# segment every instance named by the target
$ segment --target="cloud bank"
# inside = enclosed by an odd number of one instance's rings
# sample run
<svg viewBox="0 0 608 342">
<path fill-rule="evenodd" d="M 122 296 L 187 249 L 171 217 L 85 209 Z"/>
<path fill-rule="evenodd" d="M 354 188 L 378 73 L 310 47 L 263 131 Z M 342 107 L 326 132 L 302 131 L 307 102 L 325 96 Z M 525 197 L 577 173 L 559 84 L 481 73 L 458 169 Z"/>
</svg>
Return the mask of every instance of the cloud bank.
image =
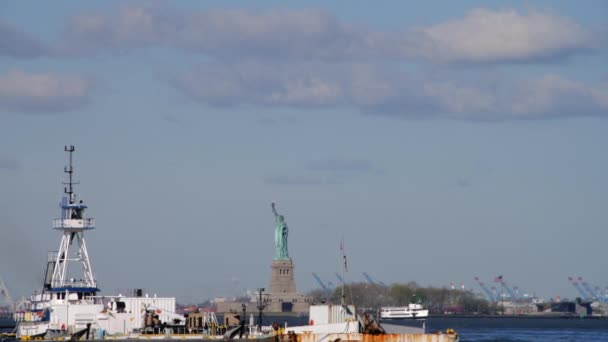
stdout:
<svg viewBox="0 0 608 342">
<path fill-rule="evenodd" d="M 229 64 L 205 65 L 197 70 L 176 76 L 170 83 L 192 100 L 211 106 L 270 106 L 325 107 L 350 106 L 367 113 L 388 114 L 411 118 L 443 118 L 483 120 L 558 118 L 568 116 L 608 116 L 608 88 L 606 84 L 588 85 L 553 74 L 534 78 L 505 81 L 492 88 L 477 86 L 449 80 L 422 80 L 405 73 L 391 73 L 391 69 L 371 64 L 352 64 L 304 63 L 272 66 L 262 63 L 237 63 Z"/>
<path fill-rule="evenodd" d="M 341 22 L 335 17 L 323 11 L 311 9 L 297 10 L 260 10 L 256 11 L 239 9 L 196 11 L 179 11 L 167 8 L 123 6 L 115 12 L 104 14 L 84 14 L 73 17 L 68 28 L 68 37 L 74 44 L 94 52 L 107 51 L 122 51 L 154 45 L 163 45 L 225 59 L 257 58 L 270 59 L 302 58 L 329 59 L 352 57 L 367 53 L 370 47 L 365 39 L 366 35 Z"/>
<path fill-rule="evenodd" d="M 473 9 L 461 17 L 427 26 L 390 31 L 358 26 L 347 22 L 321 9 L 237 9 L 186 10 L 161 6 L 137 6 L 127 5 L 110 10 L 74 15 L 68 24 L 60 54 L 53 55 L 66 57 L 66 50 L 79 56 L 83 54 L 127 53 L 150 47 L 163 47 L 201 55 L 204 62 L 188 71 L 168 77 L 168 83 L 191 100 L 210 106 L 300 107 L 304 108 L 351 107 L 366 113 L 395 115 L 406 118 L 442 118 L 480 120 L 531 119 L 573 116 L 607 116 L 607 100 L 606 84 L 587 84 L 552 73 L 533 77 L 503 80 L 489 88 L 475 82 L 425 76 L 421 70 L 437 64 L 448 69 L 464 64 L 473 65 L 537 63 L 600 50 L 603 40 L 587 28 L 564 16 L 549 11 L 502 9 Z M 35 75 L 13 70 L 0 78 L 0 107 L 21 112 L 70 110 L 86 103 L 89 86 L 84 79 L 53 74 Z M 23 58 L 43 55 L 49 51 L 42 42 L 0 21 L 0 54 Z"/>
<path fill-rule="evenodd" d="M 0 74 L 0 110 L 7 111 L 23 112 L 27 113 L 32 112 L 38 113 L 47 112 L 62 112 L 72 110 L 80 107 L 87 103 L 90 87 L 90 83 L 83 78 L 75 76 L 64 75 L 55 73 L 29 73 L 19 69 L 10 69 L 4 74 Z"/>
<path fill-rule="evenodd" d="M 426 27 L 405 28 L 401 31 L 375 30 L 356 26 L 345 22 L 325 11 L 314 9 L 276 9 L 258 10 L 232 9 L 197 11 L 181 11 L 164 7 L 124 6 L 113 12 L 107 13 L 82 14 L 73 17 L 67 31 L 74 45 L 96 51 L 122 51 L 154 45 L 163 45 L 230 60 L 251 59 L 292 60 L 296 59 L 335 60 L 402 60 L 410 58 L 420 58 L 433 62 L 463 62 L 467 63 L 492 62 L 524 62 L 559 58 L 596 49 L 598 39 L 587 29 L 566 17 L 550 12 L 535 11 L 521 12 L 511 9 L 473 9 L 463 17 Z"/>
</svg>

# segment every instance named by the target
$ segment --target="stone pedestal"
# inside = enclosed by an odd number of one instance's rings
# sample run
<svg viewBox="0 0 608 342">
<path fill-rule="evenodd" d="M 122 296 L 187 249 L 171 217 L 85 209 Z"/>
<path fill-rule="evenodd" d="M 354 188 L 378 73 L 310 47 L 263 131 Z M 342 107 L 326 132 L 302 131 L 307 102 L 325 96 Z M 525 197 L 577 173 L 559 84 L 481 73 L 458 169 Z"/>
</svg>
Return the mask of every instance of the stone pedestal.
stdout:
<svg viewBox="0 0 608 342">
<path fill-rule="evenodd" d="M 293 294 L 297 293 L 295 280 L 294 275 L 294 267 L 293 263 L 291 259 L 287 259 L 285 260 L 273 260 L 271 266 L 271 276 L 269 293 L 271 294 L 285 294 L 283 293 Z"/>
</svg>

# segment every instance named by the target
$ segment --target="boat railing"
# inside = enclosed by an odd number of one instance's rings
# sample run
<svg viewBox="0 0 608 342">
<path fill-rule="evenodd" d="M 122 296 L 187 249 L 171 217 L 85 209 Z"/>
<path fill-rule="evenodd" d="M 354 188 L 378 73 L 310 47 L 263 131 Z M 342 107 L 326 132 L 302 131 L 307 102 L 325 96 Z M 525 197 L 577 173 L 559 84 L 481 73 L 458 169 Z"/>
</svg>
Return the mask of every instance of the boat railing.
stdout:
<svg viewBox="0 0 608 342">
<path fill-rule="evenodd" d="M 52 224 L 52 228 L 56 229 L 67 228 L 76 228 L 93 229 L 95 226 L 95 218 L 84 218 L 82 219 L 53 219 Z"/>
</svg>

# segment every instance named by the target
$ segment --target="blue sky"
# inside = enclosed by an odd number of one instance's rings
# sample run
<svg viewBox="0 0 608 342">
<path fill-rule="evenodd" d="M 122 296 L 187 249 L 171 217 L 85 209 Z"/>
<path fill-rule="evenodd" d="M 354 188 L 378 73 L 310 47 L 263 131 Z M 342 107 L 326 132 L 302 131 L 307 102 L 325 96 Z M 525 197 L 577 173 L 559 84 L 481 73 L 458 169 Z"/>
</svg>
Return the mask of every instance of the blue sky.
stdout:
<svg viewBox="0 0 608 342">
<path fill-rule="evenodd" d="M 58 215 L 65 145 L 76 145 L 77 192 L 89 205 L 98 227 L 88 235 L 88 246 L 100 287 L 106 294 L 138 287 L 185 301 L 196 301 L 268 285 L 273 254 L 273 218 L 269 202 L 276 201 L 290 228 L 290 253 L 294 259 L 299 290 L 306 291 L 316 287 L 312 271 L 329 281 L 340 268 L 338 244 L 344 236 L 349 262 L 348 280 L 363 281 L 362 271 L 386 283 L 416 281 L 422 285 L 443 286 L 459 282 L 473 288 L 475 275 L 489 282 L 498 275 L 524 290 L 543 296 L 577 296 L 567 277 L 580 275 L 596 286 L 608 286 L 608 276 L 604 271 L 608 193 L 608 137 L 608 82 L 606 40 L 608 5 L 603 1 L 513 1 L 408 2 L 388 1 L 372 5 L 367 2 L 128 2 L 103 1 L 41 3 L 10 1 L 0 3 L 0 225 L 2 229 L 0 275 L 18 295 L 40 288 L 47 251 L 57 249 L 60 237 L 50 227 L 50 220 Z"/>
</svg>

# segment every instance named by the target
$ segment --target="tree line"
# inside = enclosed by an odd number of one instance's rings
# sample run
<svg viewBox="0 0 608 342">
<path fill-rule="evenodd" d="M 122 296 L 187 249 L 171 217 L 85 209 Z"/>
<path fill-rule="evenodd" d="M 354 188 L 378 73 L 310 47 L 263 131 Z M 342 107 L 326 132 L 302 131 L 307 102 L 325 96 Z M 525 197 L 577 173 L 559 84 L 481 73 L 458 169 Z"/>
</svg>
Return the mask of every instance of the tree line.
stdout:
<svg viewBox="0 0 608 342">
<path fill-rule="evenodd" d="M 432 314 L 489 314 L 496 313 L 495 305 L 469 291 L 458 289 L 453 289 L 430 287 L 421 287 L 416 282 L 400 283 L 385 285 L 359 282 L 346 284 L 343 291 L 341 287 L 330 289 L 316 289 L 308 293 L 314 303 L 340 303 L 344 291 L 344 303 L 349 304 L 354 304 L 360 309 L 373 311 L 385 306 L 405 306 L 411 303 L 420 303 Z"/>
</svg>

